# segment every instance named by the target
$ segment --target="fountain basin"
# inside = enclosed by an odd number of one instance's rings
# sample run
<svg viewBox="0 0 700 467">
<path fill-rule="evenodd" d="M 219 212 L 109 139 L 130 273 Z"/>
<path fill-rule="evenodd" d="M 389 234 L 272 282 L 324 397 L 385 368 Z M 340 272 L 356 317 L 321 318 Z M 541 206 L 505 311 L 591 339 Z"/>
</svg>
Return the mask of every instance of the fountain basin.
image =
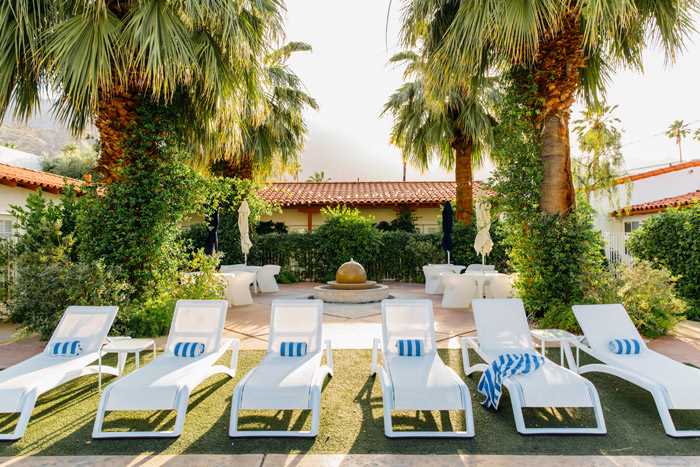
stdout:
<svg viewBox="0 0 700 467">
<path fill-rule="evenodd" d="M 389 297 L 389 290 L 388 286 L 376 283 L 371 280 L 366 283 L 361 284 L 331 284 L 314 287 L 314 297 L 330 303 L 345 303 L 358 304 L 375 302 L 383 300 Z M 337 286 L 347 286 L 350 285 L 355 287 L 346 287 L 340 288 Z"/>
</svg>

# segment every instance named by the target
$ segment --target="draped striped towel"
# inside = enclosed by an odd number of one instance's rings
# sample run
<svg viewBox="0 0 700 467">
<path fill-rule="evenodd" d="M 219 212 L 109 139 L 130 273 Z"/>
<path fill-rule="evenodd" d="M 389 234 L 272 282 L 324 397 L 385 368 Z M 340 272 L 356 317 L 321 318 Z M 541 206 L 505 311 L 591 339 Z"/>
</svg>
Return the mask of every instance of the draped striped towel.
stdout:
<svg viewBox="0 0 700 467">
<path fill-rule="evenodd" d="M 175 346 L 174 351 L 174 355 L 178 357 L 188 357 L 192 358 L 197 357 L 203 354 L 205 350 L 205 346 L 203 343 L 193 342 L 178 342 Z"/>
<path fill-rule="evenodd" d="M 79 340 L 73 340 L 75 341 L 56 342 L 52 345 L 51 350 L 51 354 L 55 356 L 79 356 L 82 351 L 82 348 Z"/>
<path fill-rule="evenodd" d="M 616 354 L 621 355 L 629 355 L 633 354 L 635 355 L 641 353 L 641 344 L 638 339 L 630 338 L 618 338 L 610 341 L 608 346 L 610 351 Z"/>
<path fill-rule="evenodd" d="M 301 357 L 307 355 L 307 344 L 303 342 L 282 342 L 280 348 L 280 355 L 283 357 Z"/>
<path fill-rule="evenodd" d="M 400 339 L 395 342 L 397 347 L 399 356 L 416 357 L 420 357 L 422 354 L 423 341 L 419 339 Z"/>
<path fill-rule="evenodd" d="M 527 374 L 540 368 L 544 363 L 544 358 L 535 352 L 521 354 L 505 353 L 496 358 L 483 373 L 477 387 L 479 393 L 485 396 L 485 400 L 481 404 L 488 409 L 497 410 L 502 392 L 502 381 L 506 378 L 517 375 Z"/>
</svg>

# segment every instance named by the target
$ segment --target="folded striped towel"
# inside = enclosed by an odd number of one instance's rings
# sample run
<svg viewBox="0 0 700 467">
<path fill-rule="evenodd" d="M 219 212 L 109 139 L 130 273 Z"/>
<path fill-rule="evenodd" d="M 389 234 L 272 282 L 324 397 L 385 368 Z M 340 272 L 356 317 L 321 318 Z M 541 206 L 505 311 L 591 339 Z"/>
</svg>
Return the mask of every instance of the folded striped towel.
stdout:
<svg viewBox="0 0 700 467">
<path fill-rule="evenodd" d="M 477 387 L 479 393 L 485 396 L 485 400 L 481 404 L 488 409 L 497 410 L 502 392 L 502 381 L 506 378 L 517 375 L 527 374 L 537 370 L 544 364 L 544 359 L 540 354 L 530 352 L 521 354 L 505 353 L 496 358 L 483 373 Z"/>
<path fill-rule="evenodd" d="M 280 348 L 280 355 L 283 357 L 301 357 L 307 355 L 307 344 L 303 342 L 282 342 Z"/>
<path fill-rule="evenodd" d="M 201 355 L 205 352 L 205 344 L 197 342 L 179 342 L 175 344 L 174 353 L 175 357 L 187 357 L 192 358 L 197 357 Z"/>
<path fill-rule="evenodd" d="M 395 342 L 397 347 L 399 356 L 415 357 L 419 357 L 422 355 L 423 345 L 423 341 L 418 339 L 400 339 Z"/>
<path fill-rule="evenodd" d="M 72 341 L 56 342 L 51 346 L 51 354 L 55 356 L 68 357 L 79 356 L 82 351 L 82 348 L 79 340 Z"/>
<path fill-rule="evenodd" d="M 630 338 L 618 338 L 610 341 L 608 345 L 610 351 L 616 354 L 621 355 L 629 355 L 633 354 L 635 355 L 641 353 L 641 344 L 638 339 Z"/>
</svg>

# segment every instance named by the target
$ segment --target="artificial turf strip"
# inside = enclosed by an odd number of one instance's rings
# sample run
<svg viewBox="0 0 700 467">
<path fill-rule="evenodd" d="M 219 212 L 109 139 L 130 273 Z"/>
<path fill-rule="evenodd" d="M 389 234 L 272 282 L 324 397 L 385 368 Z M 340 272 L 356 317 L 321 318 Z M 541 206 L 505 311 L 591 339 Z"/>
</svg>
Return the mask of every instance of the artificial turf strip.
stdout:
<svg viewBox="0 0 700 467">
<path fill-rule="evenodd" d="M 93 455 L 155 453 L 171 454 L 280 453 L 348 453 L 455 454 L 472 453 L 485 454 L 666 455 L 700 455 L 700 439 L 673 439 L 664 434 L 651 397 L 648 393 L 619 379 L 603 375 L 589 375 L 599 392 L 604 407 L 608 436 L 523 436 L 516 433 L 508 395 L 504 395 L 499 412 L 488 412 L 477 403 L 480 398 L 475 389 L 478 376 L 464 378 L 472 393 L 476 431 L 475 439 L 387 439 L 383 433 L 381 391 L 379 381 L 369 376 L 370 351 L 335 350 L 335 376 L 323 390 L 320 435 L 315 439 L 245 438 L 233 440 L 227 436 L 232 392 L 235 383 L 264 355 L 262 351 L 245 351 L 241 353 L 237 377 L 233 380 L 218 376 L 205 381 L 192 396 L 183 435 L 175 439 L 94 440 L 90 437 L 98 401 L 96 377 L 86 377 L 65 385 L 43 396 L 35 409 L 24 439 L 14 443 L 0 442 L 0 456 L 27 454 L 56 455 Z M 266 412 L 245 415 L 243 428 L 279 428 L 308 426 L 311 418 L 295 411 L 291 416 L 287 413 Z M 174 414 L 143 414 L 141 419 L 134 419 L 133 415 L 121 412 L 110 415 L 107 421 L 110 429 L 166 427 L 173 423 Z M 439 413 L 420 413 L 418 419 L 415 412 L 396 417 L 397 427 L 416 427 L 429 430 L 441 427 L 445 417 Z M 528 424 L 536 424 L 545 419 L 551 422 L 569 415 L 536 410 L 527 417 Z M 700 427 L 700 411 L 673 416 L 681 427 Z M 456 350 L 439 351 L 443 359 L 463 376 L 460 352 Z M 451 415 L 449 425 L 461 429 L 464 423 L 462 415 Z M 0 417 L 0 432 L 8 431 L 8 420 Z M 592 420 L 590 413 L 581 413 L 584 424 Z"/>
</svg>

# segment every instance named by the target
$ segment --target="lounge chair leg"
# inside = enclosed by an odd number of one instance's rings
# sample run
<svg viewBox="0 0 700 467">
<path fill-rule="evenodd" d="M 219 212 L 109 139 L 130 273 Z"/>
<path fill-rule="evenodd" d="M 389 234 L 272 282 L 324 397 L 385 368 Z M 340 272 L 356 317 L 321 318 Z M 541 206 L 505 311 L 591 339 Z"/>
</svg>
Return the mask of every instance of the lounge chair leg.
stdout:
<svg viewBox="0 0 700 467">
<path fill-rule="evenodd" d="M 378 358 L 381 351 L 380 346 L 381 346 L 379 338 L 374 338 L 373 340 L 371 358 L 371 375 L 374 376 L 377 374 L 379 366 L 378 365 Z"/>
<path fill-rule="evenodd" d="M 26 430 L 38 397 L 35 391 L 31 391 L 24 395 L 19 417 L 16 426 L 12 433 L 4 434 L 0 434 L 0 440 L 7 441 L 13 441 L 21 439 Z"/>
</svg>

